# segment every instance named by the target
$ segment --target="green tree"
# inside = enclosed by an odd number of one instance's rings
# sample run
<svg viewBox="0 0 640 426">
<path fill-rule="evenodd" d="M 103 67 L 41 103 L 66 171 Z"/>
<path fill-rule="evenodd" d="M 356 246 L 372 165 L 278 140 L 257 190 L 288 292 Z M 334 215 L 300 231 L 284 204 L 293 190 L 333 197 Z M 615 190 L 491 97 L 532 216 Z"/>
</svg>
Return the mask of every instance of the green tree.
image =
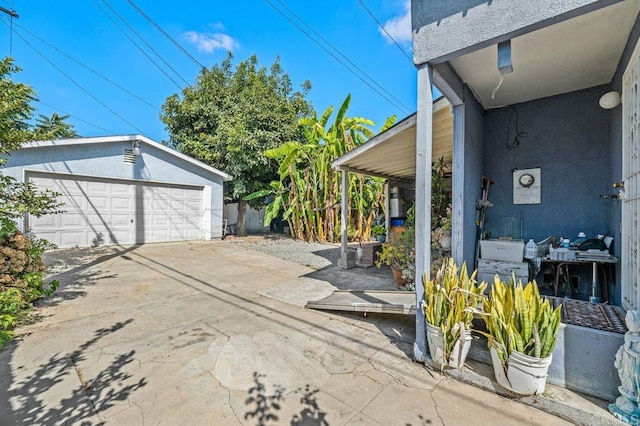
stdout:
<svg viewBox="0 0 640 426">
<path fill-rule="evenodd" d="M 36 118 L 36 122 L 33 131 L 33 140 L 53 140 L 79 137 L 74 128 L 74 125 L 65 121 L 69 118 L 69 115 L 61 116 L 54 112 L 50 117 L 41 114 Z"/>
<path fill-rule="evenodd" d="M 0 62 L 0 168 L 6 163 L 8 154 L 20 148 L 24 141 L 32 139 L 33 133 L 28 123 L 34 110 L 30 103 L 35 97 L 35 93 L 31 87 L 22 83 L 17 83 L 12 80 L 11 76 L 21 70 L 8 57 Z M 23 183 L 15 181 L 12 177 L 0 173 L 0 226 L 5 226 L 9 223 L 27 213 L 37 217 L 56 211 L 60 206 L 56 199 L 55 194 L 49 191 L 43 192 L 37 191 L 32 183 Z"/>
<path fill-rule="evenodd" d="M 290 80 L 276 59 L 269 69 L 258 66 L 258 60 L 255 55 L 241 62 L 233 70 L 232 63 L 233 57 L 230 52 L 222 63 L 201 71 L 195 84 L 184 89 L 181 95 L 175 94 L 169 97 L 162 106 L 161 118 L 169 133 L 168 145 L 184 153 L 231 174 L 234 178 L 227 187 L 227 192 L 239 202 L 238 235 L 245 235 L 244 220 L 247 202 L 243 198 L 249 194 L 268 187 L 269 182 L 277 178 L 277 163 L 264 155 L 264 151 L 278 146 L 290 140 L 299 140 L 303 137 L 297 120 L 312 110 L 305 97 L 310 89 L 310 82 L 304 82 L 300 91 L 294 91 Z M 256 208 L 262 203 L 255 198 L 248 203 Z"/>
<path fill-rule="evenodd" d="M 22 183 L 0 172 L 0 349 L 12 336 L 14 327 L 25 315 L 33 301 L 51 294 L 57 286 L 57 282 L 45 284 L 42 279 L 42 273 L 44 269 L 40 255 L 48 246 L 47 242 L 21 232 L 17 229 L 16 220 L 26 213 L 37 217 L 57 211 L 60 205 L 56 200 L 56 194 L 52 192 L 38 192 L 31 183 Z M 30 103 L 36 95 L 30 86 L 15 82 L 10 77 L 21 70 L 8 58 L 0 61 L 0 169 L 7 161 L 7 156 L 13 151 L 18 150 L 23 142 L 32 138 L 34 134 L 28 123 L 34 110 Z"/>
<path fill-rule="evenodd" d="M 28 122 L 34 110 L 30 103 L 35 97 L 35 93 L 31 87 L 22 83 L 16 83 L 11 79 L 11 75 L 20 71 L 10 58 L 5 58 L 0 63 L 0 154 L 4 155 L 19 148 L 23 141 L 29 140 L 32 135 Z M 0 158 L 0 167 L 7 161 Z"/>
</svg>

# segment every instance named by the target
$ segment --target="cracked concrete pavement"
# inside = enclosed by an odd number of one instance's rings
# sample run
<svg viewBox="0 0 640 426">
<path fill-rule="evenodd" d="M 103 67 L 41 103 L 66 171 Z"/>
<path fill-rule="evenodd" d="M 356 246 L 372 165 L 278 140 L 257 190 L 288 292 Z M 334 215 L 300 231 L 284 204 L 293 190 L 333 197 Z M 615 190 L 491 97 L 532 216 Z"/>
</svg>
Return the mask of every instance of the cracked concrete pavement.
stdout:
<svg viewBox="0 0 640 426">
<path fill-rule="evenodd" d="M 333 289 L 330 272 L 317 279 L 313 269 L 220 241 L 56 251 L 52 254 L 62 286 L 55 297 L 37 308 L 38 321 L 19 330 L 19 338 L 0 352 L 0 425 L 66 424 L 171 425 L 272 425 L 436 425 L 491 424 L 563 425 L 568 423 L 547 413 L 435 373 L 411 360 L 414 330 L 413 317 L 319 312 L 304 309 L 305 301 L 330 294 Z M 366 280 L 366 274 L 352 278 Z"/>
</svg>

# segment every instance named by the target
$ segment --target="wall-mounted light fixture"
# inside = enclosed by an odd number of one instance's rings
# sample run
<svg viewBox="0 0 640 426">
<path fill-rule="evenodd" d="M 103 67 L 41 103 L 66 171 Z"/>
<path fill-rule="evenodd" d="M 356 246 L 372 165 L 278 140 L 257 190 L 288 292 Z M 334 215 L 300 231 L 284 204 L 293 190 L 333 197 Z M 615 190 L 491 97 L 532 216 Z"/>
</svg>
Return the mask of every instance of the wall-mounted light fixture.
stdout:
<svg viewBox="0 0 640 426">
<path fill-rule="evenodd" d="M 616 91 L 611 91 L 606 93 L 600 98 L 599 103 L 600 107 L 607 109 L 612 109 L 618 106 L 621 102 L 621 93 Z"/>
<path fill-rule="evenodd" d="M 139 145 L 139 141 L 134 141 L 132 145 L 132 152 L 134 156 L 138 156 L 141 154 L 141 150 Z"/>
</svg>

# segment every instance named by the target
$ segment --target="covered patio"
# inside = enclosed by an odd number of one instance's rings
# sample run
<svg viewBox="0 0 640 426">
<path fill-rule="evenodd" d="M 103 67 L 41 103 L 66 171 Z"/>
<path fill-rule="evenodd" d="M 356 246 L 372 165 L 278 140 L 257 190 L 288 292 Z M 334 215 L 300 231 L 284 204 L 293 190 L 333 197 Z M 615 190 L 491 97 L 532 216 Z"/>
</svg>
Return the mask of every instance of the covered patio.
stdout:
<svg viewBox="0 0 640 426">
<path fill-rule="evenodd" d="M 546 0 L 526 1 L 488 2 L 468 1 L 454 3 L 412 2 L 414 58 L 418 71 L 418 102 L 416 128 L 416 276 L 428 272 L 430 259 L 429 207 L 433 137 L 433 86 L 446 96 L 453 108 L 453 214 L 452 255 L 457 262 L 473 263 L 475 243 L 475 201 L 481 198 L 482 176 L 493 179 L 486 229 L 491 238 L 503 237 L 539 241 L 553 234 L 574 240 L 581 232 L 590 237 L 605 233 L 613 238 L 612 251 L 619 259 L 611 286 L 610 303 L 630 310 L 640 306 L 638 290 L 638 140 L 636 135 L 639 50 L 635 48 L 640 34 L 638 19 L 640 1 L 569 1 L 560 4 Z M 621 334 L 564 324 L 561 328 L 548 381 L 610 400 L 616 397 L 619 380 L 613 365 L 614 354 L 623 341 Z M 424 318 L 417 312 L 414 355 L 417 360 L 425 360 Z M 577 293 L 585 293 L 582 274 L 590 276 L 590 270 L 576 273 Z M 519 177 L 534 170 L 536 185 L 524 185 Z M 518 193 L 537 186 L 537 197 L 520 200 Z M 622 92 L 622 105 L 610 101 Z M 423 292 L 418 286 L 415 297 L 420 300 Z"/>
<path fill-rule="evenodd" d="M 347 214 L 348 198 L 349 194 L 345 190 L 349 172 L 385 178 L 385 200 L 386 204 L 385 227 L 388 231 L 391 227 L 391 221 L 390 188 L 395 187 L 403 188 L 404 198 L 404 207 L 398 210 L 397 218 L 403 218 L 409 205 L 415 201 L 416 161 L 416 144 L 417 114 L 412 114 L 399 122 L 384 132 L 377 135 L 362 145 L 334 161 L 332 167 L 342 172 L 343 191 L 341 201 L 342 205 L 341 210 L 343 215 Z M 450 104 L 445 97 L 441 97 L 433 103 L 433 119 L 434 133 L 432 158 L 437 159 L 442 158 L 450 171 L 453 157 L 453 117 Z M 354 265 L 348 262 L 353 255 L 349 252 L 347 230 L 344 225 L 341 231 L 341 267 L 348 268 Z M 342 224 L 347 223 L 346 217 L 342 217 Z"/>
</svg>

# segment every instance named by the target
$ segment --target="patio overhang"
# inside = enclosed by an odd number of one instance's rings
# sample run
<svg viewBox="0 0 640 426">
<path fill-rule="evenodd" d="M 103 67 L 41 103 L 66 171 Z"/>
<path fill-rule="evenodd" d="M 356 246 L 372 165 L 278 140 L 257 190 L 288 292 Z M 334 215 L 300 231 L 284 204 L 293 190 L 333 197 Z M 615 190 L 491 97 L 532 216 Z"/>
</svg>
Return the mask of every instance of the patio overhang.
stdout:
<svg viewBox="0 0 640 426">
<path fill-rule="evenodd" d="M 332 167 L 339 170 L 403 181 L 414 181 L 416 177 L 416 126 L 417 116 L 415 112 L 355 149 L 333 161 Z M 453 117 L 449 102 L 443 96 L 433 103 L 433 158 L 438 159 L 443 157 L 446 164 L 450 166 L 452 162 L 453 130 Z"/>
</svg>

